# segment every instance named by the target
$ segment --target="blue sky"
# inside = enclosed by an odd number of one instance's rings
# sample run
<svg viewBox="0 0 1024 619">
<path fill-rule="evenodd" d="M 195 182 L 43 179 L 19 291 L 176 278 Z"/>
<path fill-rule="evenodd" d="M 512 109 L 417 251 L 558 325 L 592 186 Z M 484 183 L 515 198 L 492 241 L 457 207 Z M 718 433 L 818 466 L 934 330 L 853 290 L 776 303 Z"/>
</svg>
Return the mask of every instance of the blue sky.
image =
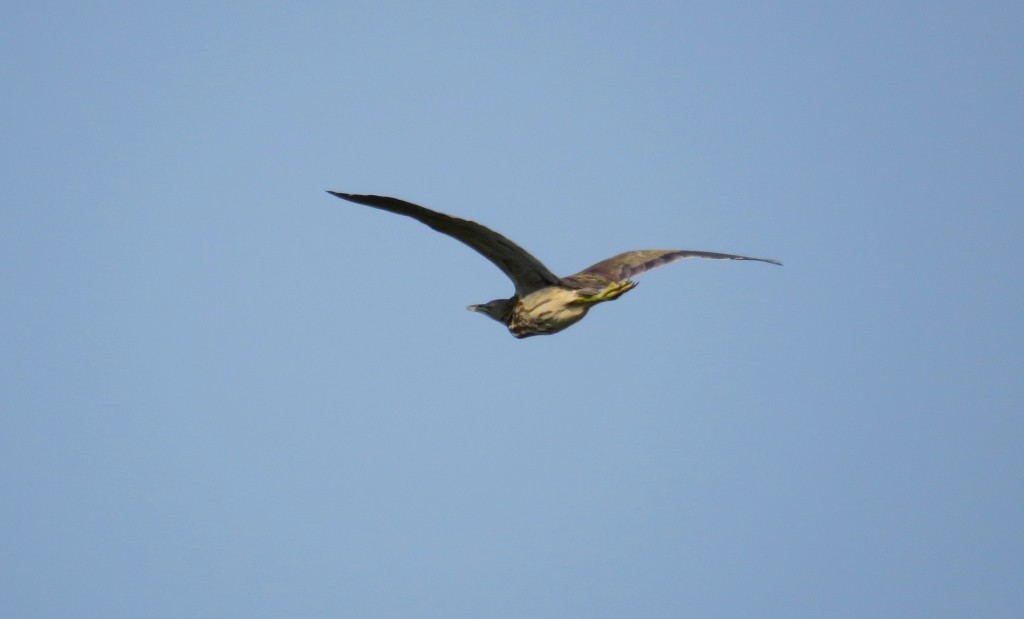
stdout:
<svg viewBox="0 0 1024 619">
<path fill-rule="evenodd" d="M 1024 11 L 1019 3 L 513 3 L 74 3 L 9 2 L 0 11 L 4 200 L 0 216 L 0 491 L 0 616 L 22 617 L 1020 617 L 1024 609 L 1021 232 L 1024 228 Z M 502 274 L 467 248 L 412 221 L 335 199 L 324 189 L 397 196 L 493 226 L 565 275 L 625 249 L 679 247 L 779 258 L 786 266 L 687 260 L 644 275 L 638 288 L 558 336 L 520 341 L 464 307 L 512 292 Z"/>
</svg>

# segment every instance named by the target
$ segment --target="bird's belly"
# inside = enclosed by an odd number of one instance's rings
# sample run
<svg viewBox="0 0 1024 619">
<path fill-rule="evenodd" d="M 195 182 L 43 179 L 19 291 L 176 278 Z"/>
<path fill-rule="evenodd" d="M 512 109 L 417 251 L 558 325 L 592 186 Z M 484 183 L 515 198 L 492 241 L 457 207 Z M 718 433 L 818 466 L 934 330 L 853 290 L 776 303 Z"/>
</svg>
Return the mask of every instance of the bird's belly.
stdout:
<svg viewBox="0 0 1024 619">
<path fill-rule="evenodd" d="M 531 336 L 556 333 L 570 326 L 584 317 L 590 305 L 574 303 L 578 298 L 576 291 L 559 288 L 554 289 L 541 289 L 516 302 L 508 328 L 512 335 L 518 338 L 523 338 Z"/>
</svg>

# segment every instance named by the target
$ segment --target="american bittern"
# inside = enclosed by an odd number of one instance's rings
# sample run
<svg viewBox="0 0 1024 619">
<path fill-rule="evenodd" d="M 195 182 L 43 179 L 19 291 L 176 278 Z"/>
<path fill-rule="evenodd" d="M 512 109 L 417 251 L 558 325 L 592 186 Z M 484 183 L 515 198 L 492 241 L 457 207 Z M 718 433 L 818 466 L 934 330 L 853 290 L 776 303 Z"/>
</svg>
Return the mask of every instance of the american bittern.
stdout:
<svg viewBox="0 0 1024 619">
<path fill-rule="evenodd" d="M 395 198 L 372 195 L 358 195 L 329 191 L 333 196 L 416 219 L 437 231 L 461 241 L 491 261 L 511 279 L 515 287 L 515 293 L 511 298 L 493 300 L 487 303 L 468 306 L 469 310 L 482 313 L 504 324 L 515 338 L 557 333 L 582 319 L 595 304 L 616 299 L 637 285 L 629 277 L 684 258 L 694 257 L 720 259 L 758 261 L 781 265 L 777 260 L 711 252 L 687 250 L 638 250 L 625 252 L 597 263 L 573 275 L 562 278 L 555 276 L 536 258 L 505 237 L 475 222 L 447 215 Z"/>
</svg>

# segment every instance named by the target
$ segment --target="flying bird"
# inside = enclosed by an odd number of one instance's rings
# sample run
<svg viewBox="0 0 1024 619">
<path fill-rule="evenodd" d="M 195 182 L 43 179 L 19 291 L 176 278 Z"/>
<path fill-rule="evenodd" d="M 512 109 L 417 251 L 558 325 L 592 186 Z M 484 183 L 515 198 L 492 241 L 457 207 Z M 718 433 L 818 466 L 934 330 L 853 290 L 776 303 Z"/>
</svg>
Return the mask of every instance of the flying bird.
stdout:
<svg viewBox="0 0 1024 619">
<path fill-rule="evenodd" d="M 557 333 L 581 320 L 594 305 L 616 299 L 638 285 L 629 278 L 640 273 L 678 260 L 691 257 L 765 262 L 781 266 L 781 261 L 713 252 L 686 250 L 636 250 L 622 253 L 597 263 L 573 275 L 557 277 L 535 257 L 504 236 L 476 222 L 455 217 L 395 198 L 373 195 L 359 195 L 327 191 L 338 198 L 410 217 L 469 246 L 497 266 L 514 283 L 515 293 L 512 297 L 469 306 L 468 310 L 481 313 L 505 325 L 514 337 L 519 338 Z"/>
</svg>

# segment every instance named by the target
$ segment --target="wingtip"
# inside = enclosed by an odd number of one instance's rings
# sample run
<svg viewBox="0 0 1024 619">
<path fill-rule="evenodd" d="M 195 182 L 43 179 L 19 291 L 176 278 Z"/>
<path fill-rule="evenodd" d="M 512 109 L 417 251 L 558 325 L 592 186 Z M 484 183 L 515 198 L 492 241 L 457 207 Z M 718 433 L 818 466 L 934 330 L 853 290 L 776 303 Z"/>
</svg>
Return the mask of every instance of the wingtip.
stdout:
<svg viewBox="0 0 1024 619">
<path fill-rule="evenodd" d="M 775 265 L 779 266 L 783 266 L 783 263 L 781 261 L 774 259 L 755 257 L 739 256 L 735 256 L 734 259 L 758 261 Z"/>
</svg>

